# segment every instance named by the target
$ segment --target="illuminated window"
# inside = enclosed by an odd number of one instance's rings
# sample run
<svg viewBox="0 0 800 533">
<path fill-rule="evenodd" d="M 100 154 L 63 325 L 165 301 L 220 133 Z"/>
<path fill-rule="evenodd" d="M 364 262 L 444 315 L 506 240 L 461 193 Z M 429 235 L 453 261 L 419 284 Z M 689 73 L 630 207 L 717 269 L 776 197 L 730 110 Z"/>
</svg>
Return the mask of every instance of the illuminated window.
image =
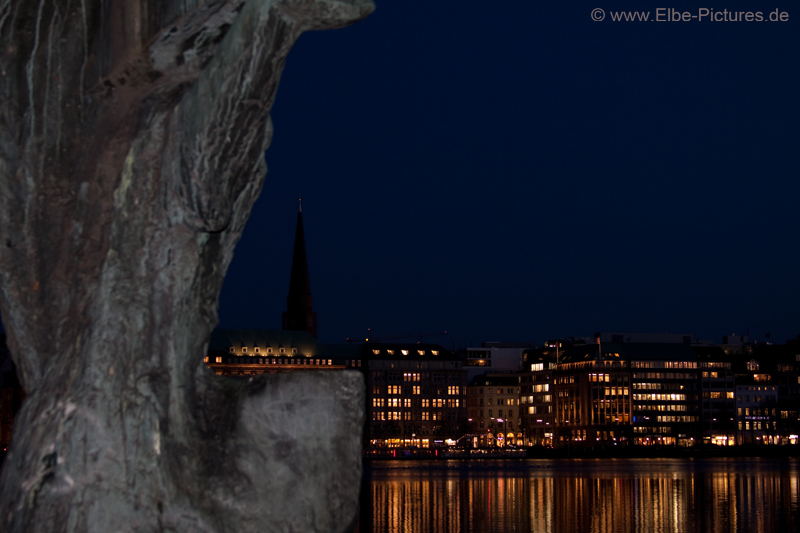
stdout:
<svg viewBox="0 0 800 533">
<path fill-rule="evenodd" d="M 401 350 L 402 355 L 407 356 L 408 354 L 408 350 Z"/>
<path fill-rule="evenodd" d="M 216 363 L 222 363 L 222 357 L 216 357 L 215 360 Z"/>
<path fill-rule="evenodd" d="M 544 364 L 542 363 L 538 363 L 536 364 L 532 364 L 531 367 L 531 371 L 542 371 L 544 368 Z"/>
<path fill-rule="evenodd" d="M 425 355 L 425 351 L 423 350 L 418 350 L 418 354 L 421 356 L 424 356 Z"/>
<path fill-rule="evenodd" d="M 387 350 L 387 353 L 390 355 L 394 355 L 394 350 Z M 378 352 L 373 352 L 376 353 Z M 378 351 L 379 353 L 379 350 Z"/>
<path fill-rule="evenodd" d="M 431 351 L 432 355 L 437 356 L 438 356 L 439 352 L 438 350 L 433 350 Z"/>
<path fill-rule="evenodd" d="M 425 421 L 429 420 L 429 412 L 427 411 L 423 411 L 422 414 L 422 420 Z"/>
<path fill-rule="evenodd" d="M 373 354 L 377 355 L 380 354 L 380 350 L 378 349 L 374 349 L 372 350 Z"/>
<path fill-rule="evenodd" d="M 209 358 L 207 355 L 204 359 L 204 362 L 207 363 L 208 363 L 209 359 Z"/>
</svg>

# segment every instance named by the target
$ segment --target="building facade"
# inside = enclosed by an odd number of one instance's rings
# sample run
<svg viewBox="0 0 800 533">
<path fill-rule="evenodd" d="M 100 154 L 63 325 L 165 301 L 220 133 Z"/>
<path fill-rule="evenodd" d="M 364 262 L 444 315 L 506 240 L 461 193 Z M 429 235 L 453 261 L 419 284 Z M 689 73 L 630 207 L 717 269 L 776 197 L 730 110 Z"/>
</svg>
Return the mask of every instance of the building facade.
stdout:
<svg viewBox="0 0 800 533">
<path fill-rule="evenodd" d="M 780 444 L 780 429 L 778 421 L 779 387 L 773 384 L 751 382 L 746 384 L 742 383 L 736 385 L 736 406 L 737 442 L 741 444 Z"/>
<path fill-rule="evenodd" d="M 521 369 L 522 355 L 526 349 L 534 347 L 534 343 L 485 342 L 479 347 L 469 347 L 457 351 L 463 359 L 468 371 L 468 382 L 480 374 L 504 372 L 516 372 Z"/>
<path fill-rule="evenodd" d="M 523 355 L 523 369 L 520 373 L 520 414 L 523 445 L 528 446 L 542 446 L 551 447 L 553 443 L 553 433 L 555 425 L 554 396 L 554 383 L 553 378 L 559 353 L 563 348 L 563 343 L 559 341 L 548 341 L 542 349 L 536 349 L 526 350 Z"/>
<path fill-rule="evenodd" d="M 466 373 L 461 358 L 436 344 L 365 343 L 361 346 L 367 390 L 367 425 L 364 444 L 369 448 L 392 448 L 409 447 L 430 448 L 454 445 L 468 434 L 466 394 L 467 390 Z"/>
<path fill-rule="evenodd" d="M 521 429 L 520 408 L 519 404 L 520 394 L 520 374 L 487 374 L 478 376 L 472 379 L 467 389 L 468 407 L 468 420 L 470 424 L 471 446 L 475 447 L 514 446 L 523 444 Z"/>
<path fill-rule="evenodd" d="M 718 347 L 696 346 L 692 348 L 698 356 L 698 368 L 700 376 L 702 439 L 702 443 L 723 446 L 736 445 L 736 430 L 735 376 L 730 358 Z"/>
<path fill-rule="evenodd" d="M 251 376 L 266 373 L 297 371 L 361 369 L 361 351 L 358 346 L 343 344 L 330 344 L 320 343 L 307 332 L 299 331 L 267 330 L 235 330 L 217 329 L 212 334 L 205 362 L 216 374 L 230 376 Z"/>
<path fill-rule="evenodd" d="M 667 343 L 630 343 L 600 342 L 593 345 L 576 346 L 567 350 L 556 366 L 553 378 L 553 390 L 555 419 L 554 446 L 574 446 L 588 448 L 635 445 L 670 445 L 691 446 L 698 442 L 700 422 L 697 359 L 690 345 Z"/>
</svg>

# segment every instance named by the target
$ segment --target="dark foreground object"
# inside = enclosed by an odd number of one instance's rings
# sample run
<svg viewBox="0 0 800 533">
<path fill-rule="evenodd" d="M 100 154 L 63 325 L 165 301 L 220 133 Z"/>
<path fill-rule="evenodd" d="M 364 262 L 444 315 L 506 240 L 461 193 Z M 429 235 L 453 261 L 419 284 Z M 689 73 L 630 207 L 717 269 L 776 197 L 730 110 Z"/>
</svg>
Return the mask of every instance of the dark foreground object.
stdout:
<svg viewBox="0 0 800 533">
<path fill-rule="evenodd" d="M 75 532 L 342 531 L 355 515 L 363 396 L 361 376 L 344 374 L 266 377 L 238 383 L 213 374 L 203 363 L 211 330 L 216 326 L 218 299 L 227 268 L 266 175 L 264 156 L 272 135 L 270 112 L 288 52 L 303 31 L 344 27 L 368 15 L 375 6 L 367 0 L 0 0 L 0 312 L 26 400 L 15 418 L 11 448 L 0 477 L 0 531 L 7 533 Z"/>
</svg>

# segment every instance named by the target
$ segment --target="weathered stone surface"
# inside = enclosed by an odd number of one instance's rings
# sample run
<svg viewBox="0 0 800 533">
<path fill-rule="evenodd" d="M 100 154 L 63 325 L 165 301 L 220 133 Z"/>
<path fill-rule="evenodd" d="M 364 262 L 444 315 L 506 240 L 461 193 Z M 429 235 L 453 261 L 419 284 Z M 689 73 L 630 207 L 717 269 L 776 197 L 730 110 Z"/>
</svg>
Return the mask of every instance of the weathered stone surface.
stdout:
<svg viewBox="0 0 800 533">
<path fill-rule="evenodd" d="M 266 173 L 262 155 L 272 137 L 269 115 L 287 52 L 302 31 L 343 26 L 366 16 L 373 8 L 370 0 L 47 0 L 0 0 L 0 305 L 10 347 L 28 396 L 16 424 L 13 445 L 0 479 L 0 528 L 4 531 L 264 531 L 334 531 L 355 513 L 358 466 L 354 466 L 360 429 L 311 439 L 302 423 L 284 428 L 274 422 L 293 408 L 310 412 L 319 427 L 352 426 L 350 417 L 361 417 L 360 380 L 348 375 L 260 378 L 246 384 L 213 376 L 202 363 L 224 275 Z M 286 495 L 285 487 L 311 485 L 316 478 L 320 487 L 336 482 L 341 490 L 324 505 L 305 499 L 305 492 Z M 332 451 L 322 471 L 309 443 Z M 317 392 L 330 391 L 328 411 L 322 409 Z M 259 523 L 266 515 L 273 516 L 269 526 Z M 278 415 L 262 410 L 276 404 Z"/>
</svg>

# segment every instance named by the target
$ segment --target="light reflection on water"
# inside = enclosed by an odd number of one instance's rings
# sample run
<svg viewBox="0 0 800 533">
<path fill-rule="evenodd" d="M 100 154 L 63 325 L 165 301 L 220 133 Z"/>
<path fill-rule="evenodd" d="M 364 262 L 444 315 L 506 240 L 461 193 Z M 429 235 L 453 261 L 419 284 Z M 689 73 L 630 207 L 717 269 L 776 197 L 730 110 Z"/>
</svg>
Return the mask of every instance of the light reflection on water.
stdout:
<svg viewBox="0 0 800 533">
<path fill-rule="evenodd" d="M 379 461 L 366 464 L 359 532 L 402 533 L 506 532 L 527 531 L 539 533 L 582 532 L 685 532 L 734 533 L 755 531 L 786 533 L 800 531 L 800 511 L 798 507 L 800 461 L 793 459 L 603 459 L 565 460 Z"/>
</svg>

